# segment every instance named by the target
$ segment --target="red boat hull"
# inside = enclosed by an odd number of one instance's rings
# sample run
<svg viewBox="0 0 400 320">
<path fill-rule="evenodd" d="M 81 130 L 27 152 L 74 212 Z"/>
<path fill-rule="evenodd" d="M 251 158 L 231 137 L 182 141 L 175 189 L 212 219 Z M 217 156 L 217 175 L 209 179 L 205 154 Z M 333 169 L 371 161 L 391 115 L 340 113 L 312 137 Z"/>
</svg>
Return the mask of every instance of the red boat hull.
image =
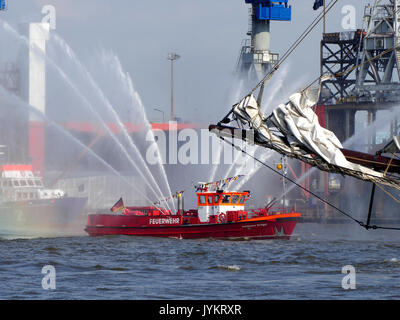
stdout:
<svg viewBox="0 0 400 320">
<path fill-rule="evenodd" d="M 220 223 L 180 224 L 182 217 L 178 216 L 170 216 L 179 220 L 176 225 L 144 226 L 138 226 L 138 218 L 133 216 L 102 214 L 89 215 L 89 219 L 88 224 L 85 230 L 90 236 L 117 235 L 147 236 L 154 237 L 169 237 L 186 239 L 207 238 L 240 239 L 271 239 L 276 238 L 285 239 L 289 239 L 293 232 L 300 214 L 294 213 L 289 214 L 282 214 L 278 216 L 270 216 L 234 222 Z"/>
</svg>

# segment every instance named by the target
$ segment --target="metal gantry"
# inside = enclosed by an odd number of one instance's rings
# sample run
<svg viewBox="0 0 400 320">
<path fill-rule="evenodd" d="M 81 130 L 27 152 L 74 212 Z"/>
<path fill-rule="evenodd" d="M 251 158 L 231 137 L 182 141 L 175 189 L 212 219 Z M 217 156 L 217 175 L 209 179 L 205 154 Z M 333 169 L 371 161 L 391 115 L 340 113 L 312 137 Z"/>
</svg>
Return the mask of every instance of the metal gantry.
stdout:
<svg viewBox="0 0 400 320">
<path fill-rule="evenodd" d="M 355 69 L 351 72 L 343 73 L 360 63 L 359 52 L 363 45 L 362 38 L 363 33 L 361 29 L 356 31 L 331 33 L 324 33 L 320 48 L 321 62 L 321 74 L 328 74 L 335 75 L 344 73 L 343 76 L 333 78 L 324 82 L 322 85 L 323 89 L 321 97 L 321 104 L 343 102 L 350 99 L 351 101 L 352 91 L 356 82 L 356 73 Z"/>
<path fill-rule="evenodd" d="M 400 101 L 400 86 L 399 82 L 400 74 L 400 17 L 400 0 L 375 0 L 372 5 L 365 6 L 363 23 L 360 29 L 350 31 L 331 33 L 323 33 L 320 47 L 321 61 L 320 70 L 321 74 L 329 74 L 335 76 L 330 80 L 324 82 L 319 104 L 317 108 L 322 126 L 333 131 L 342 143 L 356 133 L 356 114 L 361 111 L 363 112 L 358 119 L 364 118 L 365 123 L 369 125 L 376 120 L 379 112 L 397 107 Z M 359 142 L 358 147 L 367 152 L 371 153 L 375 152 L 380 141 L 377 137 L 377 131 L 387 130 L 390 137 L 398 133 L 398 120 L 395 114 L 387 120 L 385 127 L 377 128 L 372 125 Z M 324 186 L 326 197 L 339 204 L 350 200 L 346 200 L 352 192 L 359 195 L 363 194 L 362 189 L 352 187 L 352 184 L 341 179 L 340 187 L 336 191 L 331 188 L 331 177 L 325 176 L 314 176 L 310 179 L 317 179 Z M 383 208 L 379 212 L 384 212 L 383 206 L 391 207 L 391 202 L 379 197 L 375 203 Z"/>
<path fill-rule="evenodd" d="M 367 25 L 366 33 L 363 40 L 364 44 L 364 49 L 362 52 L 361 63 L 357 75 L 357 80 L 354 92 L 360 102 L 368 101 L 377 102 L 396 102 L 400 101 L 400 86 L 399 82 L 400 74 L 400 54 L 399 49 L 391 50 L 397 45 L 399 45 L 399 0 L 376 0 L 373 6 L 367 5 L 364 14 L 364 20 Z"/>
<path fill-rule="evenodd" d="M 366 5 L 364 13 L 363 28 L 359 30 L 334 33 L 324 33 L 321 43 L 321 74 L 342 75 L 325 83 L 321 103 L 328 104 L 355 103 L 392 103 L 400 101 L 400 86 L 399 82 L 400 76 L 400 7 L 399 0 L 376 0 L 373 5 Z"/>
</svg>

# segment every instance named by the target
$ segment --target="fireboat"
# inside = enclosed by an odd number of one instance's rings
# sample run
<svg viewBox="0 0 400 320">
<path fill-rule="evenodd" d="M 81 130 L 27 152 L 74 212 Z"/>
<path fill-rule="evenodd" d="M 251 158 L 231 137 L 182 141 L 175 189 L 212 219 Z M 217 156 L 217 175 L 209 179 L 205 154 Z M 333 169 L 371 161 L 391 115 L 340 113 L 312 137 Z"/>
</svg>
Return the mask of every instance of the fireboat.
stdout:
<svg viewBox="0 0 400 320">
<path fill-rule="evenodd" d="M 174 196 L 178 201 L 178 211 L 172 214 L 171 210 L 164 209 L 153 206 L 144 207 L 132 206 L 125 207 L 122 198 L 110 209 L 115 213 L 94 213 L 88 215 L 88 221 L 85 230 L 90 236 L 119 235 L 145 236 L 156 237 L 168 237 L 184 239 L 209 238 L 230 239 L 290 239 L 297 222 L 301 215 L 299 212 L 287 212 L 285 208 L 275 208 L 270 205 L 257 209 L 245 210 L 245 203 L 250 199 L 250 191 L 243 191 L 239 192 L 220 189 L 210 190 L 209 185 L 218 185 L 218 183 L 199 183 L 197 190 L 197 209 L 183 210 L 183 192 L 177 192 Z"/>
</svg>

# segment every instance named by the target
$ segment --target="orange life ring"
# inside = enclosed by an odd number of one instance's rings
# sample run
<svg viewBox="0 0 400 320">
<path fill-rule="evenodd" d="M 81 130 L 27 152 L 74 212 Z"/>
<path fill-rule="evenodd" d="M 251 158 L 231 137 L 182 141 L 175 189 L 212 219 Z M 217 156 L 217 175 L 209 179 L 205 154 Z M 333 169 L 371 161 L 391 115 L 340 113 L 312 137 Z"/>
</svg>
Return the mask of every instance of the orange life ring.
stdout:
<svg viewBox="0 0 400 320">
<path fill-rule="evenodd" d="M 226 215 L 225 213 L 221 213 L 218 215 L 218 219 L 219 223 L 223 223 L 226 222 Z"/>
</svg>

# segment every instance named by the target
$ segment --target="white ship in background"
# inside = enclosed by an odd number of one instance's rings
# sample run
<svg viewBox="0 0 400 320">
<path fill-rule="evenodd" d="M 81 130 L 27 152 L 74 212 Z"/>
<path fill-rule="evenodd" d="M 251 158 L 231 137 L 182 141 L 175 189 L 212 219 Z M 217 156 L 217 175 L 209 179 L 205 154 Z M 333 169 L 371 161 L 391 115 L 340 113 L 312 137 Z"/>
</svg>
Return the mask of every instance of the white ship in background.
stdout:
<svg viewBox="0 0 400 320">
<path fill-rule="evenodd" d="M 0 188 L 0 225 L 2 229 L 9 227 L 67 227 L 72 225 L 77 222 L 83 211 L 85 205 L 87 201 L 87 197 L 68 197 L 66 193 L 60 189 L 49 189 L 44 187 L 42 178 L 34 173 L 31 165 L 1 165 Z"/>
</svg>

